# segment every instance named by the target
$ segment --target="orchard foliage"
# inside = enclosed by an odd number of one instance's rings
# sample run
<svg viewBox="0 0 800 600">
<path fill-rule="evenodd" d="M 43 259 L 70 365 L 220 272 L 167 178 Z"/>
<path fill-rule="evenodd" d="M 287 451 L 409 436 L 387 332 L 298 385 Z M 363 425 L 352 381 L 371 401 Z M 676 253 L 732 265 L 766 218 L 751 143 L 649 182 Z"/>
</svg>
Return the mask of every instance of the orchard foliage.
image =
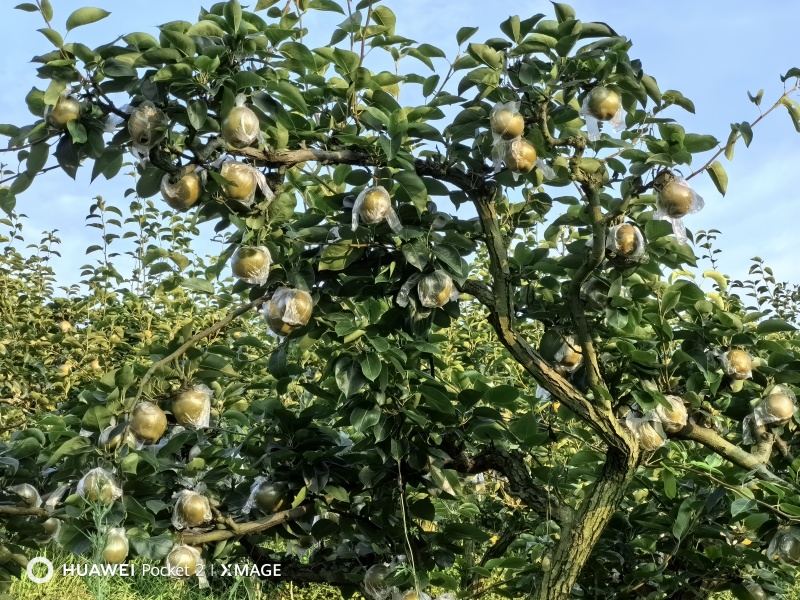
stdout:
<svg viewBox="0 0 800 600">
<path fill-rule="evenodd" d="M 134 31 L 94 49 L 62 35 L 107 17 L 101 8 L 82 8 L 68 16 L 63 30 L 48 0 L 17 6 L 44 19 L 43 34 L 55 49 L 33 59 L 44 83 L 25 97 L 35 122 L 0 127 L 10 139 L 0 205 L 13 229 L 32 180 L 53 169 L 122 178 L 132 149 L 135 180 L 129 212 L 96 199 L 88 211 L 102 241 L 86 251 L 104 258 L 82 274 L 91 294 L 73 288 L 61 299 L 44 283 L 27 295 L 22 256 L 4 258 L 3 345 L 39 339 L 48 350 L 10 351 L 13 400 L 40 413 L 19 412 L 0 454 L 4 494 L 0 514 L 30 517 L 5 521 L 4 545 L 33 555 L 47 515 L 63 520 L 57 543 L 96 560 L 108 527 L 126 527 L 132 554 L 162 561 L 177 542 L 201 547 L 204 561 L 284 560 L 286 576 L 297 582 L 328 582 L 350 592 L 361 589 L 367 567 L 394 561 L 398 568 L 386 583 L 400 589 L 437 587 L 476 595 L 488 587 L 510 597 L 705 597 L 722 588 L 748 599 L 756 582 L 774 597 L 791 581 L 800 553 L 800 491 L 792 443 L 796 422 L 746 419 L 779 384 L 788 396 L 798 379 L 795 294 L 757 259 L 752 282 L 730 282 L 714 268 L 716 231 L 700 233 L 692 246 L 691 213 L 702 205 L 694 194 L 680 210 L 665 205 L 667 186 L 706 173 L 722 195 L 728 186 L 721 155 L 731 159 L 738 140 L 751 144 L 755 123 L 782 106 L 798 128 L 797 68 L 786 72 L 786 92 L 753 123 L 735 123 L 726 141 L 685 130 L 677 120 L 695 106 L 677 90 L 664 90 L 631 54 L 631 42 L 604 23 L 579 21 L 569 5 L 553 4 L 555 15 L 512 16 L 500 25 L 504 37 L 476 42 L 477 27 L 457 31 L 458 57 L 406 37 L 388 5 L 377 0 L 258 1 L 251 11 L 234 0 L 201 9 L 197 19 L 162 24 L 157 36 Z M 100 434 L 121 435 L 135 407 L 146 400 L 168 412 L 168 433 L 156 444 L 103 445 Z M 181 429 L 169 413 L 175 395 L 200 383 L 215 391 L 210 426 Z M 280 287 L 311 294 L 313 311 L 271 337 L 252 311 L 265 305 L 272 320 L 286 315 L 268 302 Z M 209 497 L 212 522 L 177 531 L 172 516 L 175 495 L 188 488 Z M 108 505 L 87 502 L 76 492 L 79 479 L 98 466 L 109 470 L 122 488 L 122 498 Z M 224 277 L 237 248 L 268 251 L 269 270 L 230 284 Z M 284 488 L 290 509 L 270 515 L 249 508 L 257 477 Z M 489 124 L 498 102 L 520 112 L 523 140 L 497 140 Z M 338 21 L 326 46 L 310 47 L 302 17 L 317 10 Z M 212 222 L 223 250 L 206 262 L 190 250 L 200 222 Z M 690 414 L 686 426 L 668 434 L 653 410 L 671 406 L 666 396 L 676 396 Z M 736 380 L 726 373 L 725 352 L 743 348 L 753 359 L 752 379 Z M 17 506 L 10 485 L 36 483 L 47 508 Z M 137 272 L 129 283 L 115 265 L 115 251 L 127 239 Z M 97 355 L 99 370 L 71 369 L 56 383 L 54 365 L 83 365 Z M 599 134 L 592 134 L 592 91 L 604 101 Z M 19 560 L 0 564 L 3 577 L 19 575 Z M 607 121 L 620 104 L 619 133 Z M 507 152 L 523 144 L 525 161 Z"/>
</svg>

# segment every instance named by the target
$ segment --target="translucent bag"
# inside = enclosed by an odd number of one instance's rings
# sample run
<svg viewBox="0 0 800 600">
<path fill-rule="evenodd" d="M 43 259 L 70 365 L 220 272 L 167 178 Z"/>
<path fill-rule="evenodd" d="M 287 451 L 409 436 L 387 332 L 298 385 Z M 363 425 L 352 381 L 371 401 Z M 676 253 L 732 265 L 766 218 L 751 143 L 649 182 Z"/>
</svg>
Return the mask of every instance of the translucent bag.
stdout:
<svg viewBox="0 0 800 600">
<path fill-rule="evenodd" d="M 648 451 L 654 451 L 661 447 L 665 441 L 665 436 L 660 421 L 652 410 L 643 416 L 637 418 L 632 411 L 626 415 L 625 422 L 626 427 L 631 431 L 642 449 Z"/>
<path fill-rule="evenodd" d="M 768 395 L 759 403 L 753 413 L 753 419 L 757 426 L 779 425 L 787 423 L 792 417 L 796 407 L 796 396 L 789 388 L 781 385 L 775 385 Z"/>
<path fill-rule="evenodd" d="M 781 561 L 796 565 L 800 563 L 800 542 L 793 533 L 787 530 L 781 530 L 776 533 L 771 540 L 767 550 L 768 557 L 774 561 Z"/>
<path fill-rule="evenodd" d="M 357 197 L 352 210 L 352 229 L 357 230 L 360 221 L 368 225 L 375 225 L 385 220 L 395 233 L 401 231 L 402 225 L 391 204 L 391 197 L 388 191 L 382 186 L 366 187 Z"/>
<path fill-rule="evenodd" d="M 225 141 L 230 145 L 236 148 L 244 148 L 250 146 L 254 141 L 262 139 L 259 118 L 253 110 L 246 106 L 246 96 L 243 94 L 238 94 L 235 99 L 235 105 L 223 120 L 221 130 Z"/>
<path fill-rule="evenodd" d="M 606 239 L 606 248 L 620 257 L 631 262 L 641 262 L 645 256 L 645 242 L 641 230 L 636 226 L 629 223 L 623 223 L 610 227 Z"/>
<path fill-rule="evenodd" d="M 251 247 L 238 247 L 232 256 L 231 263 L 232 272 L 234 276 L 248 284 L 253 285 L 264 285 L 267 281 L 269 276 L 272 259 L 268 248 L 263 246 Z"/>
<path fill-rule="evenodd" d="M 366 572 L 364 576 L 364 588 L 367 596 L 373 600 L 387 600 L 392 594 L 393 588 L 387 585 L 384 580 L 391 575 L 394 569 L 394 563 L 378 563 L 370 567 Z"/>
<path fill-rule="evenodd" d="M 601 280 L 596 278 L 589 278 L 581 285 L 580 296 L 587 304 L 591 308 L 595 310 L 604 310 L 608 303 L 608 297 L 610 289 L 608 284 Z"/>
<path fill-rule="evenodd" d="M 565 373 L 574 373 L 583 363 L 582 347 L 574 336 L 567 336 L 553 359 L 558 365 L 559 369 Z"/>
<path fill-rule="evenodd" d="M 209 387 L 204 384 L 196 384 L 191 389 L 183 391 L 173 400 L 172 407 L 172 413 L 178 423 L 182 426 L 197 429 L 207 428 L 210 424 L 211 402 L 213 392 Z"/>
<path fill-rule="evenodd" d="M 257 190 L 260 189 L 268 204 L 274 199 L 274 194 L 267 183 L 266 176 L 258 169 L 249 165 L 233 160 L 225 160 L 220 167 L 220 175 L 232 183 L 223 185 L 223 190 L 227 197 L 247 204 L 253 202 Z"/>
<path fill-rule="evenodd" d="M 42 504 L 42 500 L 40 494 L 32 484 L 24 483 L 8 487 L 8 489 L 18 495 L 27 506 L 33 508 L 39 508 Z"/>
<path fill-rule="evenodd" d="M 113 451 L 124 446 L 135 448 L 137 445 L 137 440 L 135 435 L 126 424 L 121 430 L 118 425 L 111 424 L 102 431 L 98 440 L 98 446 L 104 450 L 109 451 Z M 115 430 L 118 433 L 114 434 Z"/>
<path fill-rule="evenodd" d="M 165 560 L 168 571 L 169 577 L 180 579 L 187 579 L 193 576 L 197 576 L 201 587 L 205 589 L 208 585 L 204 567 L 204 562 L 199 551 L 194 547 L 182 544 L 175 544 Z"/>
<path fill-rule="evenodd" d="M 212 520 L 213 516 L 208 498 L 194 491 L 188 490 L 181 490 L 177 495 L 171 521 L 176 530 L 197 527 L 204 524 Z"/>
<path fill-rule="evenodd" d="M 131 136 L 134 153 L 138 155 L 143 162 L 147 162 L 150 150 L 164 139 L 169 127 L 169 121 L 165 113 L 158 108 L 150 101 L 146 101 L 137 107 L 132 109 L 128 122 L 128 130 Z"/>
<path fill-rule="evenodd" d="M 693 190 L 685 179 L 678 177 L 666 183 L 658 193 L 657 208 L 654 218 L 670 222 L 675 236 L 682 243 L 686 243 L 688 240 L 682 218 L 687 215 L 699 212 L 704 206 L 704 199 Z"/>
<path fill-rule="evenodd" d="M 96 468 L 91 470 L 82 477 L 77 486 L 77 493 L 89 502 L 97 502 L 103 504 L 109 504 L 122 497 L 122 489 L 117 486 L 114 476 L 110 471 L 102 468 Z"/>
<path fill-rule="evenodd" d="M 735 380 L 743 380 L 752 378 L 752 360 L 749 354 L 743 350 L 733 349 L 722 354 L 720 360 L 725 374 Z"/>
<path fill-rule="evenodd" d="M 615 132 L 623 131 L 624 127 L 623 114 L 621 101 L 614 115 L 602 115 L 602 120 L 593 112 L 592 105 L 596 100 L 596 96 L 609 91 L 612 95 L 617 93 L 600 86 L 590 91 L 584 99 L 579 114 L 583 117 L 586 122 L 588 138 L 591 141 L 596 141 L 600 139 L 600 125 L 601 120 L 609 123 Z M 595 90 L 601 90 L 600 92 Z"/>
<path fill-rule="evenodd" d="M 51 126 L 58 128 L 65 128 L 69 121 L 77 120 L 80 115 L 80 101 L 76 97 L 72 95 L 72 88 L 68 85 L 57 98 L 55 105 L 48 105 L 45 107 L 44 118 Z"/>
<path fill-rule="evenodd" d="M 682 398 L 672 395 L 667 395 L 666 398 L 670 404 L 669 408 L 660 404 L 656 407 L 655 412 L 659 419 L 664 430 L 669 433 L 676 433 L 685 427 L 688 422 L 688 414 Z"/>
<path fill-rule="evenodd" d="M 263 313 L 271 331 L 276 335 L 284 336 L 308 323 L 313 313 L 313 300 L 310 294 L 303 290 L 292 288 L 280 287 L 264 305 Z"/>
<path fill-rule="evenodd" d="M 490 125 L 495 145 L 502 141 L 510 141 L 521 137 L 524 133 L 525 126 L 524 119 L 519 112 L 520 103 L 518 100 L 504 103 L 496 103 L 490 111 Z"/>
<path fill-rule="evenodd" d="M 181 177 L 177 179 L 170 173 L 166 173 L 162 178 L 160 189 L 163 198 L 168 205 L 175 210 L 183 212 L 192 207 L 198 200 L 206 180 L 206 172 L 204 169 L 196 168 L 195 165 L 188 165 L 183 168 Z"/>
<path fill-rule="evenodd" d="M 124 528 L 110 528 L 106 535 L 103 552 L 103 561 L 109 564 L 118 564 L 123 562 L 128 555 L 129 551 L 129 542 Z"/>
</svg>

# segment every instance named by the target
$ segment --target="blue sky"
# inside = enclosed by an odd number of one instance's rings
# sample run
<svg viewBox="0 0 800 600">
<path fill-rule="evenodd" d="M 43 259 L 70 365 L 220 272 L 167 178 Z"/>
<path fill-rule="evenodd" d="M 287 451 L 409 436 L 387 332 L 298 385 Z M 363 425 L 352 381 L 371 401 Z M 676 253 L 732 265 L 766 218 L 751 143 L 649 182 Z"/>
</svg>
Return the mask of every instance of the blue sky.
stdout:
<svg viewBox="0 0 800 600">
<path fill-rule="evenodd" d="M 657 78 L 661 89 L 678 89 L 694 101 L 698 113 L 694 116 L 674 108 L 672 114 L 691 132 L 712 134 L 725 141 L 732 122 L 753 121 L 760 113 L 748 100 L 746 92 L 764 88 L 764 107 L 771 105 L 784 89 L 778 76 L 800 63 L 791 25 L 800 21 L 800 3 L 781 2 L 761 5 L 739 2 L 673 0 L 670 4 L 623 0 L 602 3 L 590 0 L 577 0 L 571 3 L 582 20 L 603 20 L 634 42 L 631 56 L 642 60 L 646 71 Z M 694 188 L 707 200 L 705 210 L 689 218 L 688 227 L 693 230 L 715 228 L 724 232 L 718 244 L 723 250 L 720 270 L 734 277 L 745 277 L 751 256 L 762 256 L 780 279 L 800 283 L 800 262 L 795 257 L 798 224 L 795 215 L 798 191 L 794 181 L 800 159 L 800 134 L 796 134 L 782 106 L 757 126 L 751 148 L 737 147 L 736 159 L 730 163 L 722 159 L 730 178 L 728 195 L 721 198 L 704 174 L 693 179 Z M 85 229 L 84 217 L 94 195 L 124 208 L 129 201 L 121 196 L 130 181 L 106 181 L 101 178 L 89 186 L 90 169 L 82 169 L 76 182 L 56 171 L 39 177 L 19 199 L 18 210 L 30 216 L 24 231 L 29 242 L 37 240 L 40 231 L 59 228 L 63 258 L 54 264 L 63 283 L 77 281 L 80 266 L 88 261 L 83 249 L 96 242 L 94 229 Z M 472 42 L 500 35 L 498 24 L 514 13 L 525 19 L 539 11 L 552 16 L 551 3 L 502 0 L 384 0 L 398 17 L 397 34 L 437 45 L 454 58 L 456 52 L 455 33 L 461 26 L 480 26 Z M 0 36 L 6 49 L 0 60 L 0 121 L 19 125 L 32 121 L 23 99 L 33 84 L 43 87 L 29 58 L 50 50 L 50 43 L 35 30 L 44 26 L 39 15 L 13 10 L 14 2 L 5 2 L 0 10 Z M 195 0 L 138 0 L 134 2 L 95 0 L 90 4 L 111 11 L 111 16 L 101 22 L 74 30 L 66 39 L 95 46 L 132 31 L 145 31 L 157 36 L 157 25 L 175 19 L 195 20 L 200 6 L 212 4 Z M 312 31 L 306 43 L 312 47 L 327 45 L 332 27 L 342 19 L 335 13 L 317 13 L 305 23 Z M 70 0 L 52 0 L 55 11 L 54 26 L 63 33 L 67 15 L 87 3 Z"/>
</svg>

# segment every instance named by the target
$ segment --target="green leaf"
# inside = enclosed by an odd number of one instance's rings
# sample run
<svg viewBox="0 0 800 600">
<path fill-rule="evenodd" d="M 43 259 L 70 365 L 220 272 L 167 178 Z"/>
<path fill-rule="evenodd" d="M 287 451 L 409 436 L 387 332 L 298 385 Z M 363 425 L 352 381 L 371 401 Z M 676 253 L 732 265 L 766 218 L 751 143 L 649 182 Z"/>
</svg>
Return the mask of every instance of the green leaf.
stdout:
<svg viewBox="0 0 800 600">
<path fill-rule="evenodd" d="M 695 107 L 692 101 L 685 97 L 679 92 L 675 90 L 667 90 L 662 95 L 662 100 L 666 105 L 670 105 L 674 104 L 683 108 L 694 115 L 695 112 Z"/>
<path fill-rule="evenodd" d="M 101 174 L 108 180 L 114 177 L 119 171 L 123 162 L 123 150 L 115 147 L 108 147 L 101 156 L 96 159 L 92 170 L 91 181 L 93 181 Z"/>
<path fill-rule="evenodd" d="M 335 379 L 338 387 L 346 397 L 350 397 L 359 391 L 366 385 L 367 381 L 362 372 L 359 364 L 353 361 L 348 357 L 343 357 L 338 360 L 334 369 Z"/>
<path fill-rule="evenodd" d="M 500 28 L 503 33 L 513 41 L 518 44 L 521 42 L 521 24 L 519 16 L 514 15 L 500 24 Z"/>
<path fill-rule="evenodd" d="M 350 423 L 357 431 L 362 432 L 377 424 L 380 420 L 381 410 L 377 405 L 365 408 L 363 407 L 358 407 L 353 410 L 350 416 Z"/>
<path fill-rule="evenodd" d="M 405 170 L 397 172 L 394 176 L 395 181 L 398 187 L 396 188 L 395 193 L 400 201 L 410 201 L 416 208 L 420 214 L 426 209 L 427 203 L 427 189 L 422 179 L 414 173 L 410 171 Z"/>
<path fill-rule="evenodd" d="M 375 381 L 380 376 L 381 370 L 381 361 L 377 354 L 369 353 L 360 357 L 359 359 L 362 371 L 365 377 L 371 381 Z"/>
<path fill-rule="evenodd" d="M 128 537 L 129 543 L 137 555 L 150 560 L 159 561 L 165 558 L 171 550 L 174 542 L 172 536 L 165 534 L 154 537 Z"/>
<path fill-rule="evenodd" d="M 73 143 L 71 137 L 67 135 L 63 135 L 57 145 L 55 155 L 58 163 L 62 170 L 73 179 L 76 179 L 77 170 L 80 164 L 80 153 Z"/>
<path fill-rule="evenodd" d="M 576 15 L 575 10 L 570 6 L 564 3 L 560 3 L 552 2 L 555 10 L 557 19 L 559 23 L 575 19 Z"/>
<path fill-rule="evenodd" d="M 60 48 L 64 45 L 63 38 L 59 32 L 53 29 L 49 28 L 42 28 L 37 30 L 45 36 L 55 47 Z"/>
<path fill-rule="evenodd" d="M 365 251 L 364 248 L 355 247 L 345 243 L 339 243 L 326 246 L 320 257 L 318 268 L 321 271 L 327 270 L 334 271 L 339 271 L 344 269 L 348 266 L 362 257 Z"/>
<path fill-rule="evenodd" d="M 333 0 L 311 0 L 308 4 L 308 8 L 323 11 L 339 12 L 337 13 L 345 14 L 344 10 L 338 3 Z"/>
<path fill-rule="evenodd" d="M 46 21 L 52 21 L 53 17 L 53 9 L 50 0 L 41 0 L 40 4 L 41 6 L 43 16 Z"/>
<path fill-rule="evenodd" d="M 212 282 L 204 279 L 191 277 L 184 280 L 181 284 L 184 288 L 197 292 L 208 294 L 214 294 L 215 290 Z"/>
<path fill-rule="evenodd" d="M 265 9 L 270 7 L 276 4 L 280 0 L 258 0 L 258 1 L 254 10 L 257 11 Z"/>
<path fill-rule="evenodd" d="M 719 141 L 714 136 L 693 134 L 685 134 L 683 141 L 683 145 L 688 152 L 693 153 L 701 153 L 715 148 L 719 145 Z"/>
<path fill-rule="evenodd" d="M 714 161 L 708 168 L 707 171 L 718 191 L 724 196 L 726 192 L 728 183 L 728 176 L 722 164 L 718 161 Z"/>
<path fill-rule="evenodd" d="M 230 26 L 233 33 L 238 32 L 242 18 L 242 8 L 238 0 L 228 0 L 225 4 L 223 10 L 224 17 L 226 21 Z"/>
<path fill-rule="evenodd" d="M 34 177 L 45 165 L 49 156 L 49 148 L 48 144 L 44 142 L 41 142 L 32 146 L 26 164 L 26 171 L 30 177 Z"/>
<path fill-rule="evenodd" d="M 83 7 L 73 12 L 68 18 L 66 22 L 66 28 L 68 32 L 75 28 L 102 20 L 112 13 L 99 8 L 89 7 Z"/>
<path fill-rule="evenodd" d="M 92 445 L 89 438 L 82 436 L 77 436 L 68 440 L 59 446 L 57 450 L 53 453 L 49 460 L 45 463 L 44 468 L 50 467 L 54 465 L 63 457 L 67 455 L 73 455 L 81 453 L 81 451 L 88 448 Z"/>
<path fill-rule="evenodd" d="M 494 69 L 502 69 L 503 65 L 503 59 L 502 54 L 485 44 L 474 44 L 469 44 L 469 45 L 467 50 L 470 56 L 481 63 L 486 65 Z"/>
<path fill-rule="evenodd" d="M 474 526 L 462 523 L 451 523 L 446 525 L 442 533 L 445 539 L 465 539 L 480 542 L 487 542 L 491 536 L 484 530 Z"/>
<path fill-rule="evenodd" d="M 795 331 L 797 328 L 791 324 L 782 319 L 774 318 L 767 319 L 758 323 L 757 328 L 757 333 L 762 334 L 766 334 L 782 332 Z"/>
<path fill-rule="evenodd" d="M 39 8 L 35 4 L 29 3 L 22 3 L 14 7 L 15 9 L 27 12 L 38 12 Z"/>
<path fill-rule="evenodd" d="M 387 7 L 382 5 L 374 8 L 372 14 L 372 20 L 379 26 L 385 28 L 385 34 L 391 36 L 395 35 L 396 15 Z"/>
<path fill-rule="evenodd" d="M 190 123 L 192 127 L 198 130 L 202 127 L 205 122 L 207 117 L 208 109 L 206 102 L 202 99 L 196 99 L 190 101 L 187 106 L 187 111 Z"/>
<path fill-rule="evenodd" d="M 479 29 L 478 27 L 463 27 L 459 29 L 456 35 L 456 39 L 459 46 L 461 46 L 464 42 L 475 34 Z"/>
</svg>

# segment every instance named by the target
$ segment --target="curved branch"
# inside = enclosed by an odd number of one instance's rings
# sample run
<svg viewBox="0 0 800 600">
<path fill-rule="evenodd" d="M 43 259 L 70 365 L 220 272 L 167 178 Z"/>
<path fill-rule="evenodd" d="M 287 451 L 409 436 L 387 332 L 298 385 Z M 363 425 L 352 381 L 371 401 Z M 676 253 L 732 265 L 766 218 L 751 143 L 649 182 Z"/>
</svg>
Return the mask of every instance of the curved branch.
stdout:
<svg viewBox="0 0 800 600">
<path fill-rule="evenodd" d="M 262 296 L 238 308 L 224 317 L 219 321 L 194 335 L 176 350 L 167 356 L 151 365 L 151 366 L 142 378 L 139 384 L 137 392 L 132 405 L 136 405 L 141 397 L 145 386 L 159 368 L 177 359 L 190 349 L 199 341 L 219 331 L 224 327 L 235 319 L 243 314 L 267 301 L 268 296 Z"/>
<path fill-rule="evenodd" d="M 518 451 L 508 451 L 501 448 L 487 448 L 471 458 L 459 448 L 455 439 L 452 435 L 446 435 L 443 440 L 442 449 L 452 458 L 452 463 L 446 466 L 453 469 L 462 474 L 477 474 L 492 470 L 502 474 L 508 481 L 510 493 L 532 510 L 541 516 L 547 518 L 553 517 L 557 520 L 563 520 L 570 517 L 571 513 L 568 507 L 556 505 L 555 500 L 533 480 L 525 464 L 523 454 Z"/>
<path fill-rule="evenodd" d="M 761 479 L 769 481 L 782 481 L 780 477 L 772 473 L 759 458 L 726 440 L 713 430 L 699 426 L 695 423 L 691 422 L 673 437 L 697 442 L 712 450 L 732 463 L 742 468 L 753 472 Z"/>
<path fill-rule="evenodd" d="M 258 520 L 240 524 L 226 521 L 227 529 L 218 529 L 207 532 L 200 533 L 186 532 L 178 534 L 178 539 L 181 543 L 189 545 L 198 545 L 226 540 L 232 538 L 268 530 L 289 521 L 297 520 L 313 512 L 313 504 L 300 505 L 296 508 L 280 512 Z"/>
</svg>

